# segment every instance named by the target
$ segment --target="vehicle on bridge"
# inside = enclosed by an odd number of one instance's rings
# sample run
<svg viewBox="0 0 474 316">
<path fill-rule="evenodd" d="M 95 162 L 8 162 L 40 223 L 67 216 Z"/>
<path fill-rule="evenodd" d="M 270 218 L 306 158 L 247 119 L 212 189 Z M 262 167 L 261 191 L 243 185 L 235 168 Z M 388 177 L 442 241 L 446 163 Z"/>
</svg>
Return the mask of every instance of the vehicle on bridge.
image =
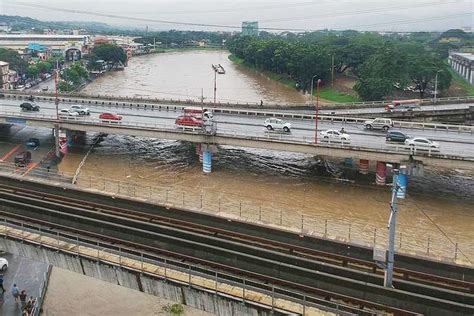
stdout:
<svg viewBox="0 0 474 316">
<path fill-rule="evenodd" d="M 24 167 L 28 165 L 31 161 L 31 152 L 27 151 L 24 151 L 15 156 L 14 161 L 15 165 L 19 167 Z"/>
<path fill-rule="evenodd" d="M 21 104 L 20 107 L 23 111 L 39 111 L 40 109 L 41 108 L 37 105 L 33 103 L 27 102 L 25 102 Z"/>
<path fill-rule="evenodd" d="M 385 109 L 389 112 L 398 111 L 413 111 L 419 109 L 420 109 L 421 100 L 417 99 L 411 99 L 407 100 L 393 100 L 392 103 L 386 105 Z"/>
<path fill-rule="evenodd" d="M 440 146 L 439 143 L 430 140 L 426 138 L 420 137 L 416 137 L 409 139 L 405 140 L 405 145 L 410 146 L 408 147 L 416 149 L 435 150 L 439 150 Z"/>
<path fill-rule="evenodd" d="M 380 129 L 386 131 L 388 131 L 392 126 L 393 128 L 393 123 L 391 119 L 385 118 L 374 118 L 376 119 L 364 121 L 364 124 L 365 128 L 370 130 L 373 129 Z"/>
<path fill-rule="evenodd" d="M 184 108 L 183 109 L 183 114 L 185 115 L 192 116 L 199 119 L 210 120 L 214 119 L 213 118 L 213 114 L 211 110 L 205 108 L 197 107 L 186 107 Z"/>
<path fill-rule="evenodd" d="M 386 141 L 399 142 L 400 142 L 404 143 L 407 139 L 411 138 L 410 136 L 400 131 L 389 131 L 386 135 Z"/>
<path fill-rule="evenodd" d="M 120 123 L 123 117 L 120 115 L 115 114 L 111 113 L 102 113 L 99 115 L 99 119 L 104 123 Z"/>
<path fill-rule="evenodd" d="M 345 142 L 349 142 L 351 138 L 350 135 L 343 132 L 331 129 L 328 130 L 320 132 L 320 136 L 322 137 L 322 141 L 327 141 L 332 142 L 330 141 Z"/>
<path fill-rule="evenodd" d="M 26 146 L 29 147 L 33 147 L 35 148 L 40 146 L 40 142 L 38 138 L 29 138 L 26 143 Z"/>
<path fill-rule="evenodd" d="M 264 123 L 264 125 L 268 131 L 278 130 L 283 131 L 287 133 L 291 132 L 291 123 L 286 122 L 281 119 L 277 118 L 267 118 Z"/>
<path fill-rule="evenodd" d="M 184 127 L 203 127 L 203 120 L 194 116 L 188 115 L 182 115 L 177 118 L 176 117 L 175 123 L 177 126 Z"/>
<path fill-rule="evenodd" d="M 78 116 L 79 116 L 79 113 L 68 109 L 61 109 L 58 114 L 61 117 Z"/>
<path fill-rule="evenodd" d="M 71 111 L 77 112 L 80 115 L 90 115 L 90 111 L 89 108 L 84 107 L 81 105 L 71 105 L 70 110 Z"/>
</svg>

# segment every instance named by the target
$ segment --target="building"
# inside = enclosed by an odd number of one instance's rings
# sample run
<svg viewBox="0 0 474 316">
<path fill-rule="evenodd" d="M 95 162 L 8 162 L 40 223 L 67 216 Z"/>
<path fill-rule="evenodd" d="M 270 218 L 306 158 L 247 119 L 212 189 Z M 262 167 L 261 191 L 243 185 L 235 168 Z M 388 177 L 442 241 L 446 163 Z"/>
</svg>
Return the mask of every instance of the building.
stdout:
<svg viewBox="0 0 474 316">
<path fill-rule="evenodd" d="M 54 54 L 61 54 L 68 60 L 74 60 L 81 59 L 83 54 L 87 54 L 90 48 L 91 39 L 89 35 L 68 35 L 46 34 L 0 34 L 0 47 L 18 50 L 24 50 L 31 47 L 42 48 L 46 48 Z"/>
<path fill-rule="evenodd" d="M 1 81 L 0 79 L 1 86 L 0 88 L 5 90 L 9 89 L 9 63 L 2 61 L 0 61 L 0 75 Z"/>
<path fill-rule="evenodd" d="M 245 21 L 243 22 L 242 23 L 242 35 L 245 36 L 258 36 L 259 31 L 258 30 L 258 22 L 256 21 Z"/>
</svg>

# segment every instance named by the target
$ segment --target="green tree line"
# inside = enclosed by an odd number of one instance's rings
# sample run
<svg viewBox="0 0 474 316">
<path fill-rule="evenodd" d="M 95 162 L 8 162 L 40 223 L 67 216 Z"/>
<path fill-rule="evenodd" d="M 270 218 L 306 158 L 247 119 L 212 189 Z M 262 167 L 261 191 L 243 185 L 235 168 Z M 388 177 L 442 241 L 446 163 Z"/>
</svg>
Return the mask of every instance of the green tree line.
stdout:
<svg viewBox="0 0 474 316">
<path fill-rule="evenodd" d="M 284 75 L 296 82 L 297 88 L 307 92 L 310 88 L 313 75 L 327 84 L 330 80 L 331 71 L 342 73 L 349 73 L 357 78 L 355 90 L 363 100 L 380 100 L 388 97 L 397 90 L 407 90 L 418 91 L 421 98 L 425 97 L 426 89 L 432 88 L 437 74 L 438 78 L 438 90 L 448 89 L 452 80 L 446 61 L 446 52 L 438 46 L 429 44 L 436 43 L 439 35 L 434 38 L 432 33 L 426 34 L 422 41 L 418 33 L 414 37 L 384 36 L 372 33 L 361 33 L 354 31 L 346 31 L 338 34 L 319 32 L 307 33 L 299 36 L 294 34 L 277 35 L 264 33 L 257 37 L 252 37 L 236 35 L 227 40 L 227 46 L 231 53 L 249 65 L 261 69 Z"/>
</svg>

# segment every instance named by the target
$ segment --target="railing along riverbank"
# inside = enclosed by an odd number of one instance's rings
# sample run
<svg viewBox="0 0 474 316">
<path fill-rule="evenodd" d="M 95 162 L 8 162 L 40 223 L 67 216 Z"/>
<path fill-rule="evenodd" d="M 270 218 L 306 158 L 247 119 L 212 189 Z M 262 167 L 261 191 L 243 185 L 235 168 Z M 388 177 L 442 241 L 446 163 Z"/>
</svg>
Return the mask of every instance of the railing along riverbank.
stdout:
<svg viewBox="0 0 474 316">
<path fill-rule="evenodd" d="M 292 110 L 312 110 L 315 108 L 310 104 L 304 104 L 298 103 L 292 104 L 288 103 L 284 104 L 270 103 L 266 103 L 262 106 L 259 102 L 202 102 L 198 100 L 188 99 L 158 98 L 152 98 L 134 97 L 115 95 L 95 95 L 76 92 L 74 93 L 62 93 L 58 96 L 61 102 L 67 102 L 66 100 L 74 98 L 87 100 L 98 99 L 108 101 L 136 103 L 164 104 L 190 106 L 202 106 L 220 108 L 220 107 L 251 109 L 269 109 Z M 335 109 L 355 109 L 363 107 L 368 108 L 379 108 L 385 106 L 388 101 L 367 101 L 365 102 L 335 103 L 327 103 L 321 104 L 321 108 L 325 110 Z M 50 92 L 42 92 L 26 93 L 22 91 L 6 90 L 0 90 L 0 94 L 3 94 L 7 98 L 18 98 L 22 99 L 31 95 L 42 98 L 44 100 L 54 100 L 54 93 Z M 451 97 L 432 99 L 421 99 L 421 105 L 460 103 L 469 103 L 474 102 L 474 96 L 466 96 L 462 97 Z"/>
</svg>

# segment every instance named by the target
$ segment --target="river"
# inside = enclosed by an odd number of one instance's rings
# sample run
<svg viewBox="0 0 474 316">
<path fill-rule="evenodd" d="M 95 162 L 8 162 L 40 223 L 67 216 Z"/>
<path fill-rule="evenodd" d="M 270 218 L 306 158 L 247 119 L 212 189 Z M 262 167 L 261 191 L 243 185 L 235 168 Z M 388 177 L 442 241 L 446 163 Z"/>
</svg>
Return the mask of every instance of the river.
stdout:
<svg viewBox="0 0 474 316">
<path fill-rule="evenodd" d="M 229 53 L 223 50 L 205 51 L 190 51 L 156 54 L 141 56 L 132 58 L 125 71 L 109 73 L 99 78 L 83 89 L 84 93 L 161 98 L 186 99 L 199 100 L 202 90 L 207 101 L 213 101 L 214 73 L 211 67 L 212 64 L 221 64 L 227 73 L 217 75 L 217 102 L 259 103 L 260 101 L 276 103 L 304 103 L 306 99 L 302 94 L 291 88 L 279 83 L 243 66 L 232 63 L 228 58 Z"/>
<path fill-rule="evenodd" d="M 99 141 L 86 162 L 79 177 L 79 185 L 124 194 L 132 194 L 131 187 L 115 185 L 112 179 L 140 186 L 144 195 L 180 206 L 209 209 L 279 226 L 299 227 L 303 221 L 303 228 L 311 233 L 370 244 L 375 234 L 379 247 L 386 241 L 386 224 L 388 217 L 389 189 L 374 187 L 375 175 L 362 176 L 355 170 L 343 168 L 340 162 L 328 162 L 308 155 L 226 147 L 221 147 L 214 156 L 212 175 L 203 175 L 194 145 L 175 141 L 108 135 Z M 248 70 L 232 65 L 227 59 L 227 53 L 222 51 L 194 51 L 151 55 L 135 58 L 123 72 L 109 73 L 87 86 L 83 91 L 92 94 L 107 94 L 152 97 L 197 98 L 203 85 L 206 98 L 212 96 L 213 74 L 209 64 L 221 63 L 228 73 L 218 76 L 218 93 L 220 100 L 239 101 L 263 100 L 267 102 L 301 102 L 305 99 L 296 92 Z M 399 212 L 397 245 L 407 252 L 431 254 L 443 257 L 453 258 L 458 243 L 457 258 L 474 263 L 474 212 L 474 182 L 472 174 L 461 171 L 427 170 L 424 177 L 410 177 L 408 198 L 401 202 Z M 63 159 L 59 169 L 64 173 L 73 175 L 84 154 L 94 141 L 94 135 L 88 135 L 87 146 L 74 150 Z M 93 177 L 103 177 L 112 180 L 100 182 Z M 342 182 L 340 178 L 351 180 Z"/>
</svg>

